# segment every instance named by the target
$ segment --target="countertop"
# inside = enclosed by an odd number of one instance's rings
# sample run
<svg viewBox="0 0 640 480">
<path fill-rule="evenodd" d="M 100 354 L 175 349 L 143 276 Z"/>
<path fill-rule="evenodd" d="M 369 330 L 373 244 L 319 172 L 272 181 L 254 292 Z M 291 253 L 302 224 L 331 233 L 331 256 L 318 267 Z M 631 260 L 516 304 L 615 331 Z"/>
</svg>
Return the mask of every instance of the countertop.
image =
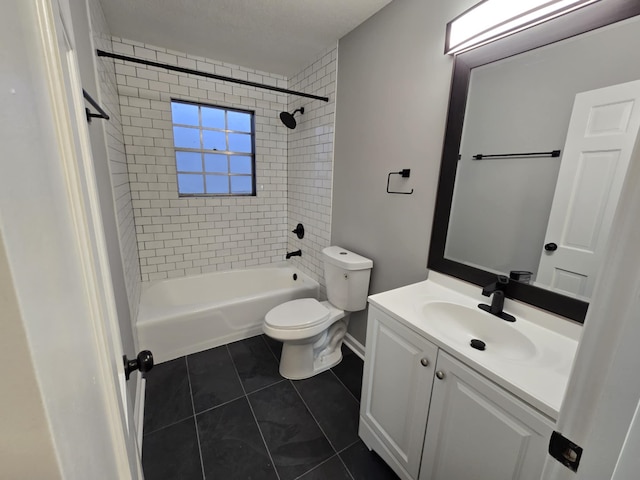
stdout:
<svg viewBox="0 0 640 480">
<path fill-rule="evenodd" d="M 480 295 L 480 288 L 435 272 L 430 272 L 429 278 L 421 282 L 370 296 L 369 302 L 467 365 L 532 406 L 555 421 L 562 403 L 581 331 L 581 326 L 570 321 L 519 302 L 506 300 L 504 311 L 516 316 L 517 322 L 508 324 L 508 328 L 516 329 L 532 341 L 536 348 L 534 357 L 525 359 L 507 359 L 491 354 L 487 351 L 479 351 L 466 344 L 453 342 L 439 331 L 430 327 L 421 309 L 428 302 L 449 302 L 477 309 L 478 303 L 486 303 L 489 299 Z M 491 316 L 491 320 L 504 321 Z"/>
</svg>

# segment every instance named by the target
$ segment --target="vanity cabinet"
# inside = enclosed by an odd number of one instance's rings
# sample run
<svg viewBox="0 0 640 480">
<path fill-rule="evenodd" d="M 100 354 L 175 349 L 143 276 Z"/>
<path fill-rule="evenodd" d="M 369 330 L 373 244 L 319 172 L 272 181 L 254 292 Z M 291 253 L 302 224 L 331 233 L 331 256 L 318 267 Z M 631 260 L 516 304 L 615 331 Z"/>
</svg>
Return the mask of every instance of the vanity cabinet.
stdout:
<svg viewBox="0 0 640 480">
<path fill-rule="evenodd" d="M 375 306 L 370 304 L 369 311 L 359 433 L 366 445 L 380 455 L 401 478 L 408 480 L 448 480 L 465 478 L 483 480 L 538 480 L 542 471 L 548 442 L 553 429 L 553 422 L 530 406 L 473 370 Z"/>
<path fill-rule="evenodd" d="M 543 468 L 547 446 L 553 430 L 553 422 L 520 400 L 477 373 L 440 349 L 438 358 L 419 478 L 421 480 L 481 479 L 500 480 L 539 480 Z"/>
<path fill-rule="evenodd" d="M 374 449 L 402 478 L 418 478 L 424 437 L 438 350 L 436 346 L 370 304 L 367 331 L 367 349 L 363 375 L 363 393 L 361 402 L 359 434 L 367 446 Z"/>
</svg>

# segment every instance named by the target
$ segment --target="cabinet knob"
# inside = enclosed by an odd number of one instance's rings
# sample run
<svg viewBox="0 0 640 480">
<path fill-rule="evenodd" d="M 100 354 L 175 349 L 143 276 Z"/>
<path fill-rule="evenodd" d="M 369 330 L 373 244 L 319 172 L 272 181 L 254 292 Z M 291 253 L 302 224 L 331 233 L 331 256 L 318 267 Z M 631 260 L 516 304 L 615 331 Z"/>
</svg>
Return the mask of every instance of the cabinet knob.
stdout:
<svg viewBox="0 0 640 480">
<path fill-rule="evenodd" d="M 445 378 L 445 373 L 442 371 L 437 371 L 436 373 L 436 377 L 441 380 Z"/>
<path fill-rule="evenodd" d="M 420 361 L 421 365 L 425 367 L 427 367 L 429 364 L 429 362 L 427 358 L 422 358 Z"/>
</svg>

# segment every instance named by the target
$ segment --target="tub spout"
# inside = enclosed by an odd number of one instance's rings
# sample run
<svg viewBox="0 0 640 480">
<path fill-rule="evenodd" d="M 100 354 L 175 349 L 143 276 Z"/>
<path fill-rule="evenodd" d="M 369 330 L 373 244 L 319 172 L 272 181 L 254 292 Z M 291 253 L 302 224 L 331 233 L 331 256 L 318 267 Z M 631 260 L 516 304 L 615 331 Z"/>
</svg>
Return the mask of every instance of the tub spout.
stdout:
<svg viewBox="0 0 640 480">
<path fill-rule="evenodd" d="M 300 248 L 299 250 L 291 252 L 287 252 L 286 255 L 286 259 L 290 259 L 291 257 L 298 256 L 302 256 L 302 253 Z"/>
</svg>

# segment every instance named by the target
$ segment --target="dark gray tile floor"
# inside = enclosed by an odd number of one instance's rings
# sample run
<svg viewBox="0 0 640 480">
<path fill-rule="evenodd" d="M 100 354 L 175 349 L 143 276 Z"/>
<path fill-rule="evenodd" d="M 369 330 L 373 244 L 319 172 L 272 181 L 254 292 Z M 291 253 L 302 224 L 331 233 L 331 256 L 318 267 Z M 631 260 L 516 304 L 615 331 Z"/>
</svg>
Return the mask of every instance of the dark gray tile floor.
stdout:
<svg viewBox="0 0 640 480">
<path fill-rule="evenodd" d="M 297 381 L 286 380 L 278 374 L 278 364 L 282 345 L 266 336 L 258 336 L 160 364 L 147 374 L 142 462 L 146 480 L 232 480 L 236 479 L 313 480 L 375 480 L 398 479 L 389 467 L 358 438 L 357 429 L 363 362 L 347 348 L 343 348 L 343 361 L 334 368 L 308 379 Z"/>
</svg>

